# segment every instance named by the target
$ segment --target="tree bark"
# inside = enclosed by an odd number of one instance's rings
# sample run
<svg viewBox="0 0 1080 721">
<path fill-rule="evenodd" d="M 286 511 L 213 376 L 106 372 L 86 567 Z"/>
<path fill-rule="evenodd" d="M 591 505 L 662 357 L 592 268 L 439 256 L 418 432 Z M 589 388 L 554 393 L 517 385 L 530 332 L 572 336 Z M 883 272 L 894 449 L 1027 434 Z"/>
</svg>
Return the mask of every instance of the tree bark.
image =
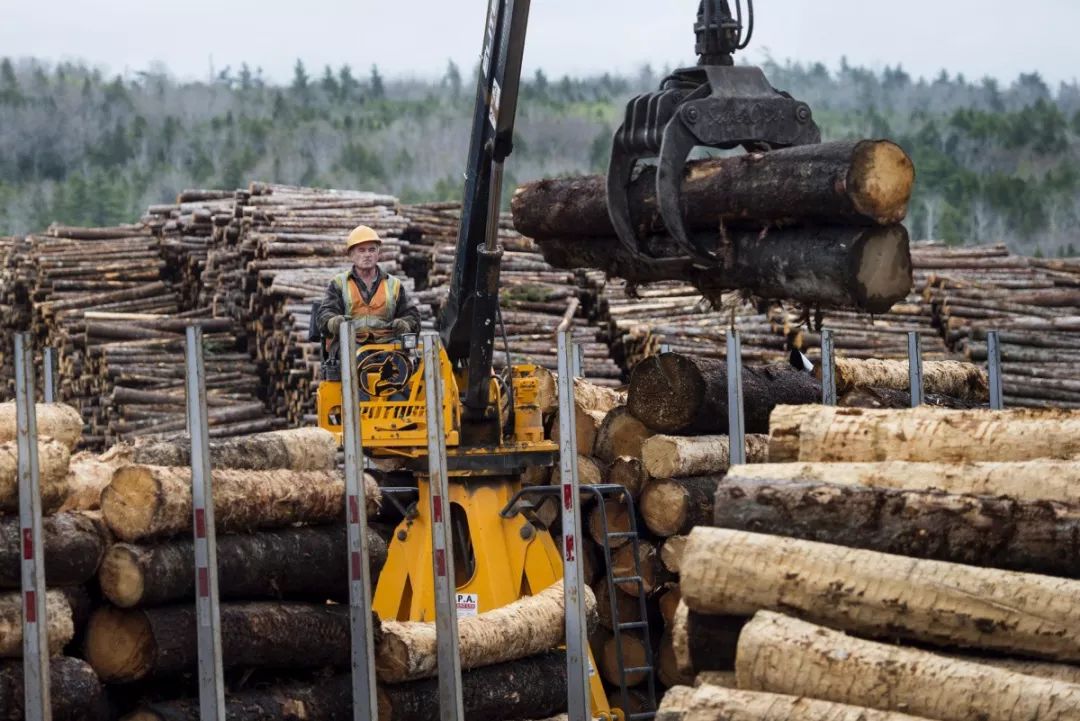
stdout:
<svg viewBox="0 0 1080 721">
<path fill-rule="evenodd" d="M 1017 501 L 1080 504 L 1080 461 L 1033 460 L 1019 462 L 947 463 L 897 461 L 871 462 L 807 462 L 775 463 L 736 466 L 728 471 L 726 478 L 733 482 L 745 482 L 755 480 L 835 483 L 842 485 L 858 485 L 907 491 L 935 490 L 947 493 L 996 496 L 1006 496 Z"/>
<path fill-rule="evenodd" d="M 679 583 L 686 605 L 699 613 L 750 615 L 759 610 L 781 610 L 812 621 L 873 637 L 902 638 L 938 645 L 985 649 L 1062 661 L 1080 660 L 1080 640 L 1071 632 L 1080 622 L 1080 609 L 1072 600 L 1080 591 L 1080 581 L 905 557 L 800 540 L 700 526 L 691 532 Z"/>
<path fill-rule="evenodd" d="M 517 660 L 552 650 L 564 642 L 564 622 L 563 583 L 559 581 L 537 594 L 475 616 L 459 618 L 459 654 L 462 670 Z M 380 682 L 399 683 L 437 675 L 437 649 L 435 623 L 431 622 L 414 622 L 382 621 L 382 640 L 376 650 L 376 668 Z M 586 613 L 596 623 L 596 600 L 591 588 L 585 587 Z"/>
<path fill-rule="evenodd" d="M 63 513 L 53 516 L 47 516 L 42 519 L 43 543 L 46 581 L 49 587 L 80 585 L 90 580 L 97 571 L 106 547 L 105 529 L 88 516 L 74 513 Z M 0 518 L 0 589 L 16 589 L 21 587 L 21 531 L 18 517 Z"/>
<path fill-rule="evenodd" d="M 1080 704 L 1080 685 L 1041 679 L 988 666 L 960 661 L 919 650 L 858 639 L 835 631 L 774 613 L 760 612 L 744 627 L 739 640 L 736 663 L 739 688 L 807 697 L 889 711 L 899 711 L 941 721 L 1027 721 L 1072 721 Z"/>
<path fill-rule="evenodd" d="M 719 718 L 728 721 L 845 721 L 925 721 L 907 714 L 885 711 L 797 696 L 741 690 L 705 685 L 697 688 L 686 701 L 681 721 L 714 721 Z"/>
<path fill-rule="evenodd" d="M 52 513 L 62 505 L 68 493 L 68 470 L 70 459 L 70 451 L 64 443 L 47 438 L 41 438 L 38 445 L 39 476 L 42 510 L 44 514 Z M 18 513 L 18 454 L 16 441 L 0 442 L 0 514 L 11 513 Z"/>
<path fill-rule="evenodd" d="M 902 491 L 858 485 L 847 486 L 815 482 L 726 479 L 717 487 L 713 526 L 788 537 L 905 556 L 1080 579 L 1080 514 L 1072 507 L 1041 501 L 1016 501 L 1007 498 L 952 494 L 930 491 Z"/>
<path fill-rule="evenodd" d="M 925 393 L 932 393 L 980 403 L 989 402 L 989 390 L 986 372 L 972 364 L 947 360 L 943 361 L 924 361 L 923 366 L 923 385 Z M 835 373 L 837 392 L 842 394 L 857 388 L 886 388 L 894 390 L 910 390 L 908 362 L 899 360 L 835 358 Z M 815 367 L 815 375 L 820 379 L 821 365 Z"/>
<path fill-rule="evenodd" d="M 672 641 L 675 660 L 681 672 L 694 675 L 702 671 L 721 671 L 734 669 L 736 649 L 739 635 L 747 619 L 739 616 L 700 614 L 692 611 L 681 600 L 675 612 L 672 628 Z"/>
<path fill-rule="evenodd" d="M 650 477 L 662 479 L 723 473 L 728 470 L 730 459 L 729 438 L 725 435 L 697 436 L 673 436 L 660 434 L 650 437 L 642 445 L 642 460 Z M 745 436 L 747 463 L 768 463 L 768 436 L 763 434 L 750 434 Z"/>
<path fill-rule="evenodd" d="M 638 418 L 631 414 L 626 406 L 619 406 L 609 411 L 597 431 L 593 451 L 595 456 L 610 465 L 618 456 L 641 457 L 642 443 L 653 434 Z"/>
<path fill-rule="evenodd" d="M 258 470 L 287 469 L 294 471 L 330 471 L 336 468 L 338 445 L 333 435 L 324 429 L 312 427 L 276 431 L 232 438 L 212 440 L 209 445 L 211 467 L 217 469 L 235 469 Z M 143 465 L 170 466 L 190 466 L 190 441 L 182 440 L 149 442 L 144 445 L 135 445 L 132 452 L 132 462 Z"/>
<path fill-rule="evenodd" d="M 293 471 L 280 469 L 264 471 L 238 470 L 218 470 L 212 475 L 216 525 L 222 532 L 245 532 L 257 529 L 279 527 L 301 522 L 315 524 L 335 521 L 344 516 L 344 481 L 337 471 Z M 110 486 L 102 493 L 102 513 L 111 530 L 122 540 L 130 542 L 184 532 L 192 527 L 190 468 L 133 465 L 123 467 L 117 471 Z M 380 493 L 374 479 L 364 474 L 369 516 L 377 513 Z"/>
<path fill-rule="evenodd" d="M 61 656 L 49 660 L 49 685 L 52 717 L 53 721 L 104 721 L 110 718 L 109 709 L 101 684 L 89 665 L 84 660 Z M 25 709 L 23 662 L 0 662 L 0 721 L 23 721 Z"/>
<path fill-rule="evenodd" d="M 511 721 L 518 719 L 551 716 L 566 708 L 566 663 L 564 654 L 551 653 L 518 661 L 476 669 L 462 674 L 463 707 L 467 718 L 482 718 L 488 721 Z M 255 689 L 226 695 L 226 714 L 230 721 L 295 721 L 299 718 L 323 721 L 347 721 L 352 718 L 351 676 L 339 675 L 324 681 L 309 683 L 294 682 L 268 689 Z M 434 679 L 380 686 L 378 690 L 379 721 L 439 721 L 438 685 Z M 126 717 L 122 721 L 200 721 L 198 698 L 148 704 Z"/>
<path fill-rule="evenodd" d="M 22 658 L 23 652 L 22 595 L 20 591 L 0 593 L 0 658 Z M 58 590 L 48 590 L 46 595 L 47 637 L 49 656 L 56 656 L 70 642 L 74 635 L 74 625 L 71 606 L 63 592 Z"/>
<path fill-rule="evenodd" d="M 344 526 L 333 525 L 264 531 L 248 535 L 220 535 L 217 547 L 219 593 L 223 599 L 276 599 L 301 598 L 314 600 L 345 599 L 348 594 L 348 557 Z M 151 606 L 194 598 L 195 591 L 194 541 L 187 538 L 177 538 L 148 546 L 119 543 L 110 546 L 101 565 L 99 581 L 103 594 L 118 607 Z M 387 545 L 377 533 L 370 531 L 365 534 L 370 561 L 373 583 L 386 560 Z"/>
<path fill-rule="evenodd" d="M 650 531 L 663 538 L 676 535 L 685 535 L 694 527 L 700 525 L 711 525 L 713 514 L 713 505 L 717 487 L 723 476 L 712 475 L 654 480 L 647 485 L 640 500 L 641 515 Z"/>
<path fill-rule="evenodd" d="M 673 353 L 667 353 L 645 359 L 635 367 L 631 376 L 627 409 L 653 431 L 668 434 L 723 434 L 728 432 L 727 374 L 725 361 Z M 785 364 L 758 367 L 748 366 L 743 368 L 743 388 L 745 432 L 752 434 L 769 433 L 770 414 L 776 406 L 820 403 L 822 386 L 810 374 L 799 371 Z"/>
<path fill-rule="evenodd" d="M 229 667 L 246 667 L 280 669 L 317 668 L 325 666 L 347 667 L 350 655 L 349 605 L 262 602 L 247 603 L 225 603 L 220 606 L 223 662 Z M 99 607 L 90 619 L 86 641 L 86 658 L 103 682 L 129 682 L 145 678 L 171 675 L 193 670 L 197 664 L 197 618 L 194 604 L 125 610 L 107 606 Z"/>
<path fill-rule="evenodd" d="M 774 462 L 797 461 L 834 461 L 863 462 L 893 460 L 961 463 L 976 461 L 1023 461 L 1041 458 L 1069 459 L 1080 454 L 1080 412 L 1044 409 L 1024 409 L 955 411 L 923 407 L 903 410 L 840 409 L 835 407 L 779 405 L 772 413 L 770 435 L 770 460 Z"/>
<path fill-rule="evenodd" d="M 756 226 L 801 221 L 832 222 L 861 225 L 898 223 L 904 218 L 914 179 L 914 165 L 901 148 L 890 141 L 838 141 L 834 142 L 688 163 L 683 185 L 684 221 L 691 230 L 712 230 L 724 223 Z M 510 203 L 516 229 L 527 237 L 615 235 L 608 214 L 605 181 L 601 175 L 562 179 L 546 179 L 525 184 L 517 189 Z M 639 232 L 650 233 L 664 230 L 655 198 L 656 168 L 649 166 L 628 187 L 632 221 Z"/>
<path fill-rule="evenodd" d="M 539 237 L 535 239 L 547 262 L 560 269 L 596 268 L 635 284 L 672 280 L 691 283 L 709 298 L 719 301 L 723 293 L 739 289 L 763 300 L 783 300 L 819 308 L 847 308 L 873 313 L 884 313 L 908 295 L 912 287 L 912 270 L 908 234 L 903 225 L 867 229 L 835 226 L 773 229 L 766 232 L 731 230 L 724 235 L 725 245 L 717 250 L 725 259 L 722 268 L 696 269 L 689 260 L 660 267 L 645 266 L 627 252 L 616 237 Z M 646 250 L 656 258 L 683 257 L 669 237 L 653 236 L 645 241 Z M 707 245 L 718 242 L 715 231 L 704 238 Z"/>
<path fill-rule="evenodd" d="M 78 410 L 68 405 L 59 403 L 36 403 L 36 420 L 39 437 L 53 439 L 65 445 L 69 451 L 73 452 L 81 437 L 84 425 L 82 417 Z M 16 440 L 16 408 L 14 402 L 0 403 L 0 444 Z"/>
</svg>

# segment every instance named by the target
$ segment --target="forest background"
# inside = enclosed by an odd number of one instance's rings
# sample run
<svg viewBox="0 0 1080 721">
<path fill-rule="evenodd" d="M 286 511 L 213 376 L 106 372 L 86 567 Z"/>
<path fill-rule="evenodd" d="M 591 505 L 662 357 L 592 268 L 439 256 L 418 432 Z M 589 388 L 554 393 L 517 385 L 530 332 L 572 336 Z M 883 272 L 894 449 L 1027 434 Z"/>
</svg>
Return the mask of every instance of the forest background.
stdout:
<svg viewBox="0 0 1080 721">
<path fill-rule="evenodd" d="M 0 235 L 32 232 L 55 222 L 77 225 L 108 225 L 135 220 L 151 204 L 172 201 L 181 188 L 244 188 L 251 180 L 389 192 L 408 202 L 459 199 L 476 77 L 449 62 L 439 80 L 385 79 L 375 66 L 360 71 L 347 66 L 312 69 L 297 60 L 291 83 L 282 86 L 266 81 L 258 67 L 224 68 L 203 81 L 179 81 L 162 66 L 120 77 L 83 64 L 0 58 Z M 838 68 L 767 60 L 762 66 L 773 85 L 809 102 L 826 139 L 885 137 L 895 140 L 913 156 L 917 171 L 916 188 L 906 223 L 913 237 L 962 244 L 1005 242 L 1015 251 L 1042 256 L 1076 256 L 1080 250 L 1080 88 L 1075 81 L 1051 89 L 1038 73 L 1022 74 L 1007 85 L 990 78 L 975 81 L 943 71 L 935 78 L 913 78 L 899 66 L 877 70 L 840 63 Z M 635 76 L 546 77 L 542 71 L 523 79 L 514 147 L 504 179 L 504 203 L 518 183 L 545 176 L 605 172 L 612 134 L 629 96 L 655 88 L 667 72 L 644 67 Z"/>
</svg>

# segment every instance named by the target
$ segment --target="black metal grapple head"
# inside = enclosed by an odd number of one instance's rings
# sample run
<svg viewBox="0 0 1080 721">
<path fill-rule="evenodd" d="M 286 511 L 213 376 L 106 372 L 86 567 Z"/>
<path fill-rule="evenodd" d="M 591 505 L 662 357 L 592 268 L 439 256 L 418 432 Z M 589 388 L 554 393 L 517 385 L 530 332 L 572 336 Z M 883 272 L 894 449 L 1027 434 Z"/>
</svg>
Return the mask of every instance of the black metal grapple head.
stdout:
<svg viewBox="0 0 1080 721">
<path fill-rule="evenodd" d="M 742 0 L 734 0 L 737 14 L 733 17 L 728 0 L 702 0 L 695 26 L 698 66 L 678 70 L 663 81 L 659 91 L 636 96 L 627 105 L 624 120 L 614 136 L 607 180 L 607 199 L 610 218 L 621 243 L 638 264 L 660 266 L 674 261 L 653 257 L 643 250 L 633 227 L 629 206 L 628 189 L 637 160 L 657 157 L 656 189 L 658 206 L 665 227 L 678 248 L 698 266 L 713 267 L 719 262 L 714 251 L 687 232 L 682 213 L 682 184 L 687 158 L 694 148 L 700 146 L 724 149 L 766 150 L 820 142 L 820 134 L 808 105 L 772 87 L 759 67 L 735 66 L 731 54 L 747 45 L 753 30 L 753 0 L 747 0 L 748 29 L 743 33 Z"/>
</svg>

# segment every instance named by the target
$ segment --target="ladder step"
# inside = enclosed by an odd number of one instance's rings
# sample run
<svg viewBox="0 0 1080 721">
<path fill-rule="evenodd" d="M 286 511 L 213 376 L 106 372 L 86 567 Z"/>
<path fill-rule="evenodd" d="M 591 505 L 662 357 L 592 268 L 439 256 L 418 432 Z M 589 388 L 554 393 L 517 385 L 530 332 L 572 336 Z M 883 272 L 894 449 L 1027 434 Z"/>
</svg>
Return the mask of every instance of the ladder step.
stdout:
<svg viewBox="0 0 1080 721">
<path fill-rule="evenodd" d="M 638 712 L 640 713 L 631 714 L 626 717 L 626 721 L 644 721 L 654 719 L 656 715 L 655 712 Z"/>
<path fill-rule="evenodd" d="M 611 532 L 607 534 L 607 538 L 611 539 L 628 538 L 632 538 L 638 536 L 637 532 L 633 531 L 625 531 L 621 532 Z"/>
<path fill-rule="evenodd" d="M 650 673 L 654 670 L 652 666 L 640 666 L 636 667 L 632 667 L 626 668 L 623 671 L 624 674 L 638 673 L 645 672 Z"/>
<path fill-rule="evenodd" d="M 626 630 L 635 629 L 646 628 L 648 625 L 646 621 L 636 621 L 632 622 L 618 623 L 618 630 Z"/>
<path fill-rule="evenodd" d="M 612 578 L 612 582 L 616 584 L 628 583 L 633 582 L 638 584 L 643 585 L 643 582 L 640 576 L 628 576 L 626 577 L 618 577 Z"/>
</svg>

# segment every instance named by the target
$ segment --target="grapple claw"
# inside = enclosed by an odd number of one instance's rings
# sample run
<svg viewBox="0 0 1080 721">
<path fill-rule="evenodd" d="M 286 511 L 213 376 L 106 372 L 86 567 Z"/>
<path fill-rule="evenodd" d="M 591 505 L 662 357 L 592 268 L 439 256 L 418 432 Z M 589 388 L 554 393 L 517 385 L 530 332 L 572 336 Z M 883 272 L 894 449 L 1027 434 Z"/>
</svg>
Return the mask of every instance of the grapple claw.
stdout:
<svg viewBox="0 0 1080 721">
<path fill-rule="evenodd" d="M 695 239 L 691 238 L 685 226 L 682 198 L 682 186 L 686 163 L 689 154 L 697 144 L 697 140 L 685 126 L 680 117 L 674 117 L 665 127 L 657 166 L 656 185 L 658 207 L 666 229 L 682 253 L 692 256 L 697 260 L 712 260 L 712 252 L 698 244 Z"/>
</svg>

